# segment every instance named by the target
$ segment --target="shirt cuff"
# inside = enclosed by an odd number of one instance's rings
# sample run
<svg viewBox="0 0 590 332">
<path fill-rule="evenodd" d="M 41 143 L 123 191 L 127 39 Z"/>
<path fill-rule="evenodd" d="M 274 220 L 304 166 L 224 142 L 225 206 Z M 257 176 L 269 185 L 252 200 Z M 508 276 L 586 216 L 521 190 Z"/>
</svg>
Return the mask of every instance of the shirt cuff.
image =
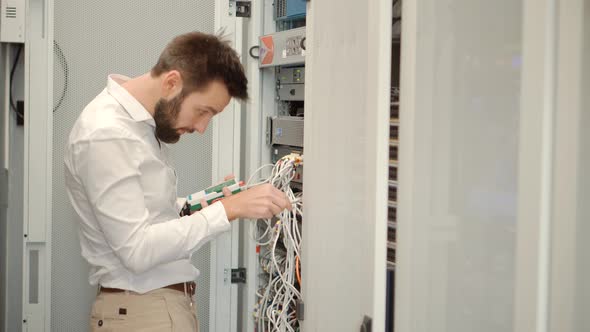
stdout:
<svg viewBox="0 0 590 332">
<path fill-rule="evenodd" d="M 206 219 L 208 223 L 209 227 L 209 235 L 212 235 L 227 231 L 231 228 L 229 221 L 227 217 L 225 209 L 222 203 L 219 201 L 201 210 L 200 212 Z"/>
<path fill-rule="evenodd" d="M 180 212 L 184 206 L 187 200 L 187 198 L 185 197 L 177 197 L 176 204 L 176 208 L 177 212 Z"/>
</svg>

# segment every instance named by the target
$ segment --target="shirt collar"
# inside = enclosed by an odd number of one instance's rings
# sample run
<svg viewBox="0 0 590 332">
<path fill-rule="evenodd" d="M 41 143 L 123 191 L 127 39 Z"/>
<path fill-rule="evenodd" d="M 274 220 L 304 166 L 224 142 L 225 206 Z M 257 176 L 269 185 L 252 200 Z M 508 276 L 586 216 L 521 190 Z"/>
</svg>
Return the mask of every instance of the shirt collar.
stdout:
<svg viewBox="0 0 590 332">
<path fill-rule="evenodd" d="M 119 102 L 134 120 L 138 122 L 145 122 L 155 128 L 155 122 L 152 116 L 138 100 L 136 99 L 124 88 L 120 84 L 131 79 L 123 75 L 112 74 L 108 76 L 107 87 L 108 93 Z"/>
</svg>

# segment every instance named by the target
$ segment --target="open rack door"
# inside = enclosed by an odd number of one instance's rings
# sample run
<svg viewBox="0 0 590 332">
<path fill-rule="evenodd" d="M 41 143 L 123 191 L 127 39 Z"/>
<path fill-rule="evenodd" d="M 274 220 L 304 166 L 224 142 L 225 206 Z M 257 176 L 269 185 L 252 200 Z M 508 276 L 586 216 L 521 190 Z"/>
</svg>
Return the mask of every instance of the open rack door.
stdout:
<svg viewBox="0 0 590 332">
<path fill-rule="evenodd" d="M 343 6 L 340 0 L 325 0 L 308 2 L 306 53 L 305 167 L 302 272 L 304 310 L 303 331 L 385 331 L 385 317 L 388 163 L 392 1 L 352 1 Z"/>
</svg>

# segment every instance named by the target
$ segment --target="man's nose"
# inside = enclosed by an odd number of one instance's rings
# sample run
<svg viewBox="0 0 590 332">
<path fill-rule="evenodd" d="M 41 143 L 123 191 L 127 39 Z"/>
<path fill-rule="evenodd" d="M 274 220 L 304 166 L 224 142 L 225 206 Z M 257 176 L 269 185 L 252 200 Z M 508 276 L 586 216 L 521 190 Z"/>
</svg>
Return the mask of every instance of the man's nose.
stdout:
<svg viewBox="0 0 590 332">
<path fill-rule="evenodd" d="M 194 127 L 194 130 L 201 134 L 205 133 L 206 130 L 208 126 L 208 120 L 204 121 L 201 121 L 197 123 Z"/>
</svg>

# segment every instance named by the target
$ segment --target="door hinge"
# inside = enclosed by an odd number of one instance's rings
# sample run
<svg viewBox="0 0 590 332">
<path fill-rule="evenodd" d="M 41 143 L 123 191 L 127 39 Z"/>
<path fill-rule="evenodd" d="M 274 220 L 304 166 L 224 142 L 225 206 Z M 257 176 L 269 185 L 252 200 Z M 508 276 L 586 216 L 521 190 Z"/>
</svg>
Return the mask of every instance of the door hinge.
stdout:
<svg viewBox="0 0 590 332">
<path fill-rule="evenodd" d="M 296 316 L 297 320 L 302 321 L 304 320 L 304 304 L 303 300 L 299 299 L 296 302 Z"/>
<path fill-rule="evenodd" d="M 228 15 L 230 16 L 234 16 L 234 12 L 236 17 L 247 17 L 247 18 L 251 17 L 251 1 L 245 1 L 229 0 L 229 8 Z"/>
<path fill-rule="evenodd" d="M 366 316 L 364 316 L 363 322 L 360 328 L 360 332 L 372 332 L 372 320 L 370 317 Z"/>
<path fill-rule="evenodd" d="M 232 284 L 239 283 L 246 283 L 246 268 L 237 268 L 235 269 L 231 269 L 231 282 Z"/>
</svg>

